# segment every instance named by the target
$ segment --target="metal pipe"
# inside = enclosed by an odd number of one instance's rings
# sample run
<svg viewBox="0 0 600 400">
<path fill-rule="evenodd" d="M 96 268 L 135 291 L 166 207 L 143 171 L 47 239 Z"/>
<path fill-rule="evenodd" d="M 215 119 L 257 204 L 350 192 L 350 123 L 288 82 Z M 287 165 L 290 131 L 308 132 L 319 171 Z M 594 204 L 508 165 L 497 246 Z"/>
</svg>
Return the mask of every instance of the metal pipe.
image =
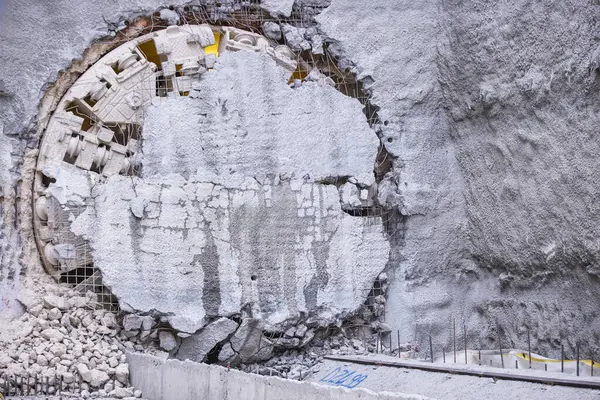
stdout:
<svg viewBox="0 0 600 400">
<path fill-rule="evenodd" d="M 478 354 L 479 364 L 481 367 L 481 350 L 479 350 Z"/>
<path fill-rule="evenodd" d="M 445 352 L 445 347 L 443 347 L 443 362 L 445 365 L 446 361 Z"/>
<path fill-rule="evenodd" d="M 398 328 L 397 333 L 398 350 L 398 358 L 400 358 L 401 356 L 400 352 L 401 354 L 400 337 L 400 333 Z"/>
</svg>

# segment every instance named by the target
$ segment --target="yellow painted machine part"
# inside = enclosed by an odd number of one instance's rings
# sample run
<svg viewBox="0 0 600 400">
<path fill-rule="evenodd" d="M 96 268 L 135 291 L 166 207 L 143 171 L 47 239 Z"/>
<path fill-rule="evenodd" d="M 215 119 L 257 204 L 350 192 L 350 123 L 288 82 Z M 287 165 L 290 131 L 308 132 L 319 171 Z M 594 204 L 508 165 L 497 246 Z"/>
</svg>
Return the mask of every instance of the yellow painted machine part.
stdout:
<svg viewBox="0 0 600 400">
<path fill-rule="evenodd" d="M 153 63 L 161 70 L 161 63 L 160 58 L 157 52 L 156 46 L 153 39 L 150 39 L 142 43 L 137 46 L 140 51 L 145 56 L 147 60 Z"/>
<path fill-rule="evenodd" d="M 289 80 L 288 79 L 288 84 L 289 84 L 293 83 L 296 79 L 300 80 L 304 80 L 308 74 L 308 73 L 309 72 L 302 68 L 303 67 L 299 64 L 297 68 L 292 74 Z"/>
<path fill-rule="evenodd" d="M 220 42 L 221 34 L 220 32 L 214 32 L 215 42 L 215 44 L 205 47 L 204 50 L 205 54 L 215 54 L 217 58 L 219 55 L 219 46 Z"/>
</svg>

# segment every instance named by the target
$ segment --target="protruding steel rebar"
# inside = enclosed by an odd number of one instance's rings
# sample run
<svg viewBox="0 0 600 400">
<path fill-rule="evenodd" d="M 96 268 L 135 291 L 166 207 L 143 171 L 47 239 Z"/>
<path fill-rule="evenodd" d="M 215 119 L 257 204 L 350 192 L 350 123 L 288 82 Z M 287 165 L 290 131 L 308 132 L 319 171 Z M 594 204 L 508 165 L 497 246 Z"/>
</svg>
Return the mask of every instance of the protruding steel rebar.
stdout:
<svg viewBox="0 0 600 400">
<path fill-rule="evenodd" d="M 531 351 L 530 331 L 529 329 L 528 329 L 527 333 L 528 343 L 528 352 L 529 366 L 530 370 L 532 368 Z"/>
<path fill-rule="evenodd" d="M 468 364 L 467 351 L 467 333 L 466 324 L 463 324 L 464 334 L 464 348 L 465 364 Z"/>
<path fill-rule="evenodd" d="M 580 364 L 579 366 L 580 360 L 580 348 L 579 341 L 576 345 L 576 358 L 577 362 L 576 371 L 576 375 L 579 376 L 580 374 Z"/>
<path fill-rule="evenodd" d="M 453 320 L 453 339 L 454 357 L 454 362 L 455 364 L 457 360 L 456 359 L 456 323 L 454 317 Z"/>
<path fill-rule="evenodd" d="M 433 353 L 432 338 L 430 334 L 429 337 L 429 342 L 430 352 L 431 360 L 432 364 L 434 362 Z"/>
<path fill-rule="evenodd" d="M 564 346 L 561 342 L 561 372 L 564 373 Z"/>
</svg>

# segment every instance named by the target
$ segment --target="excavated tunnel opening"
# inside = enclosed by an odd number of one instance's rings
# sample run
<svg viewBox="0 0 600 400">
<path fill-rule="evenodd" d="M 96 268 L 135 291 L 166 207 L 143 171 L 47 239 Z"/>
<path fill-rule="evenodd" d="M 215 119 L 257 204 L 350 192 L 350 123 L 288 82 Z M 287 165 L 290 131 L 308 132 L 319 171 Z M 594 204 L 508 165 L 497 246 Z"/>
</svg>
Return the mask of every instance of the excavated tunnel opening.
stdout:
<svg viewBox="0 0 600 400">
<path fill-rule="evenodd" d="M 135 158 L 135 146 L 144 139 L 140 123 L 125 124 L 111 121 L 111 117 L 100 118 L 93 109 L 103 94 L 115 89 L 115 84 L 101 78 L 94 92 L 85 96 L 80 100 L 72 99 L 68 104 L 66 110 L 75 117 L 82 118 L 80 133 L 67 135 L 66 151 L 62 161 L 106 177 L 105 168 L 109 165 L 112 173 L 135 176 L 140 174 L 141 166 Z M 325 83 L 334 87 L 344 95 L 359 100 L 363 107 L 363 112 L 369 125 L 380 141 L 373 169 L 376 184 L 371 187 L 358 186 L 357 190 L 361 195 L 360 204 L 349 205 L 342 202 L 342 211 L 351 216 L 365 218 L 375 224 L 382 223 L 389 240 L 395 240 L 401 230 L 402 218 L 393 210 L 387 210 L 379 204 L 377 197 L 377 185 L 392 168 L 392 158 L 381 141 L 379 126 L 383 124 L 379 119 L 377 106 L 371 103 L 369 92 L 351 68 L 340 69 L 340 61 L 329 49 L 329 43 L 325 43 L 322 50 L 323 54 L 316 54 L 308 50 L 294 52 L 289 55 L 296 63 L 297 67 L 290 76 L 290 85 L 302 84 L 311 71 L 317 70 L 322 74 Z M 83 292 L 91 290 L 97 293 L 101 304 L 113 310 L 118 308 L 118 300 L 103 283 L 101 271 L 92 263 L 89 245 L 65 230 L 69 220 L 85 211 L 88 204 L 67 204 L 67 215 L 58 209 L 58 205 L 40 201 L 39 195 L 34 204 L 34 216 L 39 249 L 48 272 L 61 282 L 70 285 Z M 241 28 L 260 35 L 265 35 L 262 28 L 265 21 L 296 26 L 309 26 L 313 17 L 321 10 L 317 7 L 305 8 L 295 8 L 291 17 L 286 19 L 272 18 L 256 5 L 242 8 L 227 16 L 205 6 L 186 6 L 178 11 L 183 23 L 191 24 L 212 23 L 217 31 L 223 27 Z M 169 28 L 160 19 L 160 14 L 156 13 L 151 16 L 128 22 L 126 30 L 133 36 L 118 35 L 111 45 L 102 44 L 106 50 L 113 50 L 126 36 L 129 41 L 143 35 Z M 184 76 L 180 71 L 184 64 L 176 64 L 172 80 L 156 77 L 154 94 L 159 97 L 178 91 L 180 96 L 187 96 L 190 90 L 175 90 L 173 83 Z M 364 305 L 372 310 L 384 295 L 387 285 L 385 276 L 376 278 L 368 292 Z M 156 65 L 156 71 L 164 74 L 162 60 L 158 56 L 155 41 L 147 40 L 136 46 L 147 61 Z M 56 220 L 50 222 L 60 231 L 70 237 L 68 243 L 58 250 L 52 240 L 48 241 L 48 210 L 54 208 Z M 97 152 L 89 156 L 84 167 L 81 154 L 86 151 L 85 134 L 90 131 L 103 139 L 99 143 Z M 41 193 L 56 181 L 56 177 L 46 172 L 39 172 L 33 190 Z M 128 67 L 145 59 L 138 54 L 135 58 L 118 60 L 110 66 L 117 75 L 127 72 Z M 205 362 L 216 362 L 225 342 L 221 342 L 212 348 L 206 357 Z M 348 183 L 346 177 L 332 177 L 328 183 L 338 186 Z M 267 39 L 274 46 L 290 45 L 283 34 L 279 40 Z M 125 100 L 135 109 L 141 100 L 139 95 Z M 62 261 L 55 262 L 65 255 L 68 264 L 76 266 L 63 271 Z M 124 161 L 118 166 L 110 166 L 116 154 Z M 382 311 L 372 312 L 377 319 Z M 46 135 L 51 130 L 51 126 L 46 129 Z M 256 281 L 256 275 L 252 275 L 251 280 Z M 264 331 L 267 336 L 273 332 Z M 65 85 L 63 93 L 69 88 Z"/>
</svg>

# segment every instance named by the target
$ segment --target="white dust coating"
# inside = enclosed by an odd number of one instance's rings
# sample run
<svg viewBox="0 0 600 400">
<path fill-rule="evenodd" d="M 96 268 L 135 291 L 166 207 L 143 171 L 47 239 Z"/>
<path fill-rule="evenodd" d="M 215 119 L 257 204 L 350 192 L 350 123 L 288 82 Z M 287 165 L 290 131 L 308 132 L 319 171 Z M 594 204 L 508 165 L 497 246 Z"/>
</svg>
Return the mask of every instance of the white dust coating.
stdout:
<svg viewBox="0 0 600 400">
<path fill-rule="evenodd" d="M 209 180 L 215 176 L 237 174 L 259 177 L 269 174 L 281 174 L 313 181 L 330 177 L 350 176 L 367 185 L 374 182 L 373 168 L 379 141 L 368 125 L 360 103 L 355 99 L 345 96 L 332 87 L 309 82 L 296 89 L 288 87 L 289 72 L 280 67 L 268 56 L 261 53 L 239 52 L 222 54 L 214 70 L 204 75 L 187 98 L 173 99 L 150 107 L 147 111 L 143 129 L 144 177 L 174 172 L 186 176 L 198 174 Z"/>
<path fill-rule="evenodd" d="M 253 314 L 265 320 L 268 325 L 275 326 L 304 312 L 317 321 L 330 322 L 336 317 L 354 311 L 363 303 L 374 280 L 387 263 L 389 248 L 380 220 L 373 221 L 348 215 L 341 210 L 336 186 L 305 183 L 297 180 L 261 185 L 253 178 L 226 179 L 216 182 L 205 182 L 173 176 L 144 182 L 138 178 L 115 176 L 93 189 L 95 205 L 73 223 L 73 232 L 89 237 L 93 248 L 95 265 L 102 271 L 104 281 L 123 304 L 142 311 L 155 310 L 168 315 L 173 328 L 192 333 L 206 324 L 206 317 L 225 316 L 239 313 L 244 305 L 250 305 Z"/>
</svg>

